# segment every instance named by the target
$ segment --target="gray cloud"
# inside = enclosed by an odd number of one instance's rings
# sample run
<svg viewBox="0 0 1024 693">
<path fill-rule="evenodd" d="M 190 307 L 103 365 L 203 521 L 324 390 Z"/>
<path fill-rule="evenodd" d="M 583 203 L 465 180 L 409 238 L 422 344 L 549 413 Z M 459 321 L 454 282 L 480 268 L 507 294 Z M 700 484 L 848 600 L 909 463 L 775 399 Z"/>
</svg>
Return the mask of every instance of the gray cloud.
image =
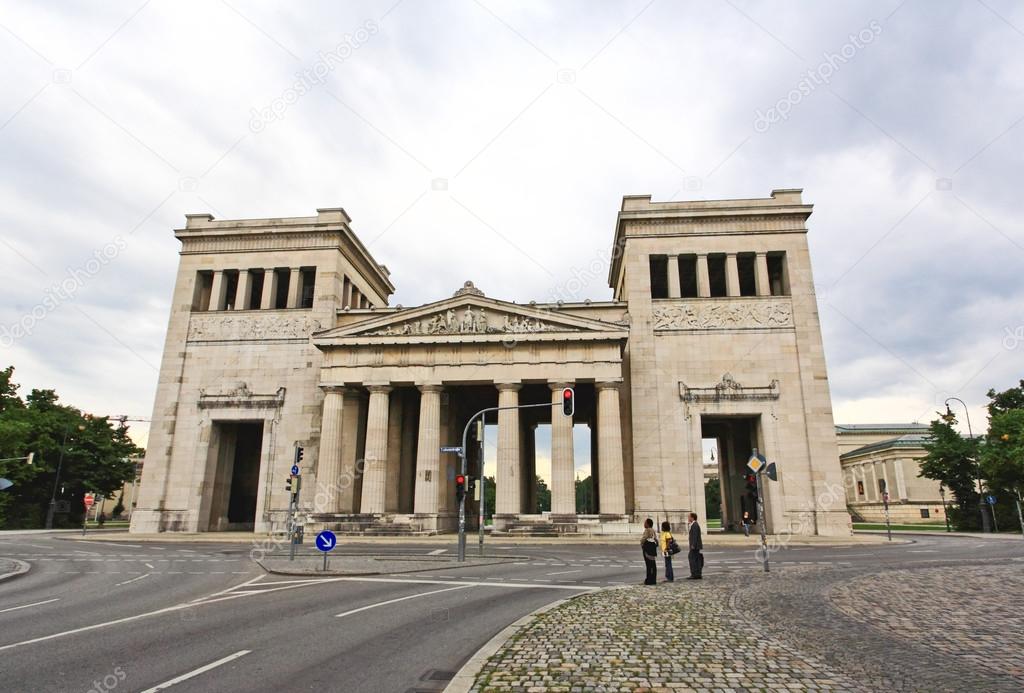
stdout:
<svg viewBox="0 0 1024 693">
<path fill-rule="evenodd" d="M 978 409 L 988 386 L 1006 386 L 1019 377 L 1024 347 L 1005 348 L 1006 332 L 1024 324 L 1024 293 L 1019 280 L 1024 240 L 1018 209 L 1024 102 L 1020 79 L 1024 11 L 1012 3 L 801 3 L 784 6 L 747 2 L 518 3 L 385 1 L 271 10 L 235 3 L 181 4 L 74 6 L 55 13 L 26 2 L 9 5 L 0 34 L 0 125 L 0 268 L 7 280 L 0 325 L 14 324 L 43 299 L 48 288 L 120 234 L 126 249 L 44 319 L 32 335 L 3 350 L 26 386 L 55 386 L 71 401 L 99 411 L 149 412 L 160 354 L 178 248 L 171 232 L 189 211 L 234 217 L 307 215 L 319 206 L 344 205 L 376 257 L 391 268 L 398 290 L 393 302 L 411 305 L 446 296 L 465 279 L 474 279 L 489 295 L 523 301 L 545 299 L 608 249 L 621 195 L 653 192 L 655 199 L 764 196 L 774 187 L 802 186 L 815 207 L 810 236 L 837 417 L 848 421 L 926 416 L 944 396 L 957 393 Z M 259 133 L 249 129 L 250 112 L 279 98 L 301 72 L 369 20 L 381 29 Z M 874 20 L 881 30 L 764 132 L 755 130 L 756 114 L 775 105 Z M 579 298 L 608 299 L 603 272 L 580 282 Z M 431 190 L 434 179 L 447 179 L 447 190 Z"/>
</svg>

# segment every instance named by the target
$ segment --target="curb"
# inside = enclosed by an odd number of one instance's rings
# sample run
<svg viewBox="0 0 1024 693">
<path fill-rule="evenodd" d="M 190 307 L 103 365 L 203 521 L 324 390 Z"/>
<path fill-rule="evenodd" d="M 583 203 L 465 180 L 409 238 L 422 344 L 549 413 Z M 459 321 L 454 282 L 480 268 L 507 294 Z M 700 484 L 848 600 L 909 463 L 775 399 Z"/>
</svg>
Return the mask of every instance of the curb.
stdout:
<svg viewBox="0 0 1024 693">
<path fill-rule="evenodd" d="M 997 533 L 993 532 L 988 534 L 982 533 L 942 532 L 893 530 L 893 537 L 899 536 L 934 537 L 948 537 L 961 539 L 986 540 L 1021 540 L 1021 534 L 1016 532 L 1012 533 L 1001 532 Z M 863 534 L 886 535 L 886 530 L 855 530 L 859 534 Z"/>
<path fill-rule="evenodd" d="M 513 562 L 512 559 L 524 557 L 500 557 L 507 560 L 498 560 L 468 564 L 462 564 L 446 562 L 442 565 L 422 568 L 384 571 L 354 572 L 347 572 L 333 571 L 329 568 L 326 572 L 321 570 L 311 572 L 287 566 L 280 568 L 273 568 L 264 563 L 265 559 L 254 561 L 270 574 L 276 574 L 294 576 L 318 576 L 351 577 L 417 573 L 447 570 L 455 570 L 474 567 L 500 565 Z M 409 562 L 415 560 L 404 557 L 394 559 L 394 563 Z M 392 560 L 389 556 L 375 556 L 374 559 L 383 561 Z M 339 559 L 345 555 L 337 555 Z"/>
<path fill-rule="evenodd" d="M 468 693 L 471 689 L 477 676 L 489 658 L 493 655 L 514 636 L 539 616 L 569 601 L 594 592 L 588 592 L 552 602 L 520 618 L 499 632 L 478 650 L 455 675 L 443 693 Z"/>
<path fill-rule="evenodd" d="M 7 558 L 6 560 L 12 561 L 16 566 L 14 571 L 0 575 L 0 581 L 15 578 L 26 573 L 30 570 L 30 564 L 20 560 Z"/>
</svg>

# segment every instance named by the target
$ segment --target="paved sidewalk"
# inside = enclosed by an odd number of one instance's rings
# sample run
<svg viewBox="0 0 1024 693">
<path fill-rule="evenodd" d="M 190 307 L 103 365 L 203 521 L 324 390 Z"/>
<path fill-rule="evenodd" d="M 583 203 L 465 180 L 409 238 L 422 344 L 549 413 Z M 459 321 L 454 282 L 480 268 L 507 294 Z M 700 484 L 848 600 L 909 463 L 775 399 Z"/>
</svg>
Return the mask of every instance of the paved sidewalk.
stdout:
<svg viewBox="0 0 1024 693">
<path fill-rule="evenodd" d="M 533 619 L 484 664 L 471 690 L 478 693 L 505 691 L 583 692 L 624 691 L 676 692 L 681 691 L 773 691 L 814 690 L 855 691 L 861 688 L 816 658 L 788 648 L 772 638 L 762 638 L 759 631 L 728 606 L 730 595 L 738 585 L 735 580 L 721 578 L 614 589 L 577 597 Z"/>
</svg>

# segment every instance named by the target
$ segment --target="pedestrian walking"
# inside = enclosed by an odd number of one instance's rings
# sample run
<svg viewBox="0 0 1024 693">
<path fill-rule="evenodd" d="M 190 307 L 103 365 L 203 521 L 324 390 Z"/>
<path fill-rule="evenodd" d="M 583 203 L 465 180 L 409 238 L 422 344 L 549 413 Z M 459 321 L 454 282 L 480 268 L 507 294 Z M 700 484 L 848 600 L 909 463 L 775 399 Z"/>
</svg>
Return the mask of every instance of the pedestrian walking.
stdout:
<svg viewBox="0 0 1024 693">
<path fill-rule="evenodd" d="M 689 549 L 688 558 L 690 571 L 690 575 L 687 579 L 697 580 L 702 579 L 702 572 L 704 564 L 704 558 L 702 552 L 703 546 L 701 534 L 701 529 L 697 521 L 697 514 L 690 512 L 689 517 L 688 535 L 689 537 Z"/>
<path fill-rule="evenodd" d="M 671 533 L 670 523 L 664 520 L 661 525 L 660 542 L 661 551 L 664 558 L 665 568 L 665 582 L 674 582 L 674 575 L 672 561 L 673 554 L 679 552 L 679 548 Z"/>
<path fill-rule="evenodd" d="M 646 574 L 644 585 L 656 585 L 656 560 L 658 548 L 658 543 L 652 518 L 647 518 L 644 524 L 644 530 L 641 541 L 641 546 L 645 563 Z"/>
<path fill-rule="evenodd" d="M 749 537 L 752 521 L 749 511 L 744 511 L 742 521 L 743 529 L 745 537 Z"/>
</svg>

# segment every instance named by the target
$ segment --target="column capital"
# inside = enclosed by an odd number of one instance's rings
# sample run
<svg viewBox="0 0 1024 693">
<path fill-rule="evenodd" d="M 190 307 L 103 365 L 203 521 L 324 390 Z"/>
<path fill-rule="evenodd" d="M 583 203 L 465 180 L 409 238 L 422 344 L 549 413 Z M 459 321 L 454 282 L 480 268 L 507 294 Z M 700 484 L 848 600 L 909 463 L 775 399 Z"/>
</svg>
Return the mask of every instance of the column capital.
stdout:
<svg viewBox="0 0 1024 693">
<path fill-rule="evenodd" d="M 349 394 L 350 389 L 343 385 L 322 385 L 318 386 L 323 390 L 325 394 L 338 394 L 343 395 Z"/>
<path fill-rule="evenodd" d="M 365 385 L 371 394 L 377 393 L 388 394 L 392 391 L 393 387 L 389 384 L 379 383 Z"/>
<path fill-rule="evenodd" d="M 522 383 L 516 382 L 504 382 L 500 383 L 495 383 L 496 389 L 500 391 L 519 391 L 522 387 Z"/>
<path fill-rule="evenodd" d="M 575 382 L 565 381 L 549 381 L 548 384 L 552 392 L 566 388 L 575 387 Z"/>
<path fill-rule="evenodd" d="M 439 393 L 443 391 L 444 387 L 442 384 L 432 383 L 428 383 L 426 384 L 418 384 L 417 387 L 421 393 Z"/>
<path fill-rule="evenodd" d="M 615 381 L 600 381 L 595 383 L 596 390 L 618 390 L 623 383 L 620 379 Z"/>
</svg>

